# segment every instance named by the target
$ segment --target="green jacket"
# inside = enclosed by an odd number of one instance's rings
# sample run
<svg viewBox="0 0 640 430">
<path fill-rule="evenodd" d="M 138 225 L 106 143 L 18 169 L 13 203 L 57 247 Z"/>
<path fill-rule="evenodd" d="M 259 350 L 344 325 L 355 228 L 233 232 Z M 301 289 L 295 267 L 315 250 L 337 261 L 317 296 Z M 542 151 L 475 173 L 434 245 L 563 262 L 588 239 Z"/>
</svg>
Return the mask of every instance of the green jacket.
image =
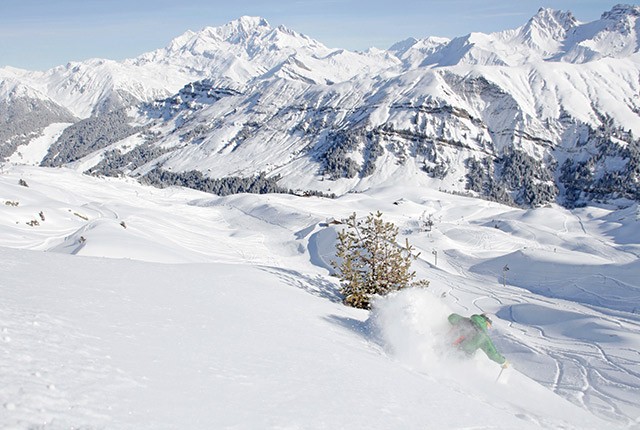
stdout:
<svg viewBox="0 0 640 430">
<path fill-rule="evenodd" d="M 473 315 L 468 318 L 454 313 L 448 316 L 449 322 L 452 326 L 453 345 L 455 345 L 467 354 L 471 355 L 475 353 L 477 349 L 481 349 L 493 361 L 499 364 L 505 363 L 506 359 L 497 350 L 487 333 L 487 324 L 485 319 L 480 315 Z"/>
</svg>

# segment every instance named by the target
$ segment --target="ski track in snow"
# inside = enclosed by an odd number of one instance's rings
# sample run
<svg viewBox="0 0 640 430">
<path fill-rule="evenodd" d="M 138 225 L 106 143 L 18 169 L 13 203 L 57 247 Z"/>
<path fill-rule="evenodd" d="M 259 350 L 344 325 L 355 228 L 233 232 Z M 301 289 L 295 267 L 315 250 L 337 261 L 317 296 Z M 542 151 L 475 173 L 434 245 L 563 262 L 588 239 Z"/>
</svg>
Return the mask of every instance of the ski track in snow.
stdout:
<svg viewBox="0 0 640 430">
<path fill-rule="evenodd" d="M 592 401 L 584 400 L 584 398 L 595 397 L 610 408 L 597 407 L 603 415 L 610 417 L 626 416 L 616 405 L 625 404 L 632 410 L 637 410 L 637 403 L 622 396 L 615 395 L 609 388 L 617 386 L 624 392 L 631 392 L 640 397 L 640 368 L 637 361 L 626 367 L 623 351 L 616 348 L 612 349 L 610 353 L 599 343 L 595 341 L 583 341 L 574 338 L 570 340 L 556 337 L 546 332 L 543 327 L 529 324 L 529 329 L 537 330 L 536 334 L 530 334 L 528 330 L 523 332 L 527 340 L 526 345 L 536 345 L 539 353 L 549 356 L 555 361 L 555 365 L 558 369 L 551 387 L 554 391 L 585 407 L 596 404 Z M 581 314 L 586 313 L 593 318 L 608 322 L 612 322 L 619 326 L 620 322 L 611 320 L 606 314 L 580 309 Z M 637 328 L 620 327 L 619 332 L 637 335 Z M 571 365 L 579 377 L 577 381 L 572 378 L 565 369 Z M 605 376 L 599 372 L 613 370 L 617 375 Z M 533 297 L 528 297 L 524 302 L 532 303 L 537 300 Z M 517 325 L 518 321 L 516 316 L 513 320 Z"/>
<path fill-rule="evenodd" d="M 555 371 L 550 384 L 546 378 L 531 374 L 532 378 L 547 386 L 560 395 L 581 406 L 607 418 L 633 417 L 640 411 L 636 399 L 640 398 L 640 367 L 637 361 L 630 361 L 624 358 L 626 348 L 614 348 L 609 352 L 597 342 L 557 337 L 546 332 L 542 326 L 520 324 L 517 317 L 510 315 L 509 327 L 515 328 L 522 334 L 523 340 L 507 334 L 505 343 L 513 343 L 536 354 L 552 358 Z M 557 306 L 557 302 L 542 299 L 532 294 L 511 293 L 507 294 L 494 293 L 482 296 L 477 296 L 487 290 L 462 288 L 458 286 L 457 290 L 476 296 L 472 301 L 473 307 L 463 306 L 468 313 L 479 313 L 497 307 L 482 305 L 488 299 L 494 301 L 500 307 L 506 306 L 512 313 L 512 307 L 520 304 L 541 303 Z M 638 322 L 633 320 L 625 321 L 616 320 L 604 313 L 571 305 L 565 305 L 561 307 L 571 311 L 578 311 L 591 317 L 617 325 L 620 333 L 635 335 L 638 345 Z M 460 297 L 452 293 L 447 293 L 459 302 Z M 625 394 L 615 394 L 616 389 Z M 528 373 L 526 368 L 521 370 Z M 514 296 L 518 301 L 514 302 Z"/>
<path fill-rule="evenodd" d="M 447 297 L 466 314 L 485 312 L 493 312 L 506 321 L 510 331 L 515 331 L 518 335 L 501 333 L 499 341 L 503 349 L 525 350 L 532 354 L 549 358 L 552 362 L 542 368 L 515 365 L 518 369 L 572 402 L 601 416 L 611 419 L 618 419 L 633 425 L 640 413 L 640 367 L 637 360 L 638 353 L 636 349 L 614 345 L 610 342 L 558 336 L 547 331 L 544 326 L 526 321 L 522 323 L 512 310 L 521 305 L 535 304 L 541 306 L 540 313 L 546 308 L 583 315 L 591 321 L 600 321 L 608 326 L 616 328 L 615 336 L 634 338 L 630 345 L 640 345 L 638 331 L 640 317 L 626 313 L 622 314 L 606 308 L 585 305 L 544 297 L 510 285 L 508 281 L 506 287 L 495 282 L 503 277 L 501 273 L 495 273 L 493 280 L 470 271 L 457 259 L 458 253 L 444 253 L 451 271 L 438 273 L 440 288 Z M 480 233 L 467 238 L 471 249 L 480 249 L 490 238 Z M 582 235 L 590 236 L 580 216 L 575 215 L 578 232 Z M 577 289 L 595 297 L 595 302 L 608 303 L 607 299 L 584 288 Z M 563 235 L 571 235 L 572 230 L 570 217 L 565 217 Z M 531 238 L 528 242 L 537 242 L 535 231 L 527 231 Z M 600 238 L 592 238 L 606 247 L 610 245 Z M 618 284 L 626 285 L 613 277 L 606 277 Z M 635 353 L 635 360 L 629 358 L 629 352 Z"/>
</svg>

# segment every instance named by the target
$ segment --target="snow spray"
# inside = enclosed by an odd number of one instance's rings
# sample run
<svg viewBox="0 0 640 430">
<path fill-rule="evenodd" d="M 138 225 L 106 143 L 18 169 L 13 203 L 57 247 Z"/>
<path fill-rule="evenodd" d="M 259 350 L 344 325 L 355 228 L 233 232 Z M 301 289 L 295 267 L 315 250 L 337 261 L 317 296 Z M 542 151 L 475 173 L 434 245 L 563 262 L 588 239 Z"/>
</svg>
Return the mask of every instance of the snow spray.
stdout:
<svg viewBox="0 0 640 430">
<path fill-rule="evenodd" d="M 447 318 L 451 311 L 441 300 L 426 289 L 416 288 L 409 288 L 376 299 L 373 304 L 370 322 L 378 340 L 388 353 L 409 366 L 419 371 L 427 371 L 439 364 L 450 349 L 447 344 L 447 334 L 450 328 Z"/>
</svg>

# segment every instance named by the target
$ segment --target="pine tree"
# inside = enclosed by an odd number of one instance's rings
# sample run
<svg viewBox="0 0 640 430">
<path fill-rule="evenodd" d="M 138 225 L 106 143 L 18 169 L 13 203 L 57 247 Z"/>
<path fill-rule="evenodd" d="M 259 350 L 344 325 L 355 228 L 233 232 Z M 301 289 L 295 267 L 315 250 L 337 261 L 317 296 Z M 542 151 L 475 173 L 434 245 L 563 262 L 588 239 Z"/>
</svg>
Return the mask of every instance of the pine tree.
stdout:
<svg viewBox="0 0 640 430">
<path fill-rule="evenodd" d="M 406 239 L 404 246 L 397 244 L 398 229 L 392 222 L 385 222 L 382 218 L 382 213 L 370 214 L 364 221 L 358 221 L 355 212 L 344 221 L 347 228 L 338 233 L 338 242 L 336 246 L 336 257 L 340 260 L 332 262 L 333 267 L 337 269 L 345 304 L 359 308 L 369 309 L 372 296 L 377 295 L 385 295 L 391 292 L 410 286 L 428 286 L 428 281 L 424 280 L 413 282 L 416 274 L 411 270 L 411 262 L 419 256 L 413 254 L 414 249 Z"/>
</svg>

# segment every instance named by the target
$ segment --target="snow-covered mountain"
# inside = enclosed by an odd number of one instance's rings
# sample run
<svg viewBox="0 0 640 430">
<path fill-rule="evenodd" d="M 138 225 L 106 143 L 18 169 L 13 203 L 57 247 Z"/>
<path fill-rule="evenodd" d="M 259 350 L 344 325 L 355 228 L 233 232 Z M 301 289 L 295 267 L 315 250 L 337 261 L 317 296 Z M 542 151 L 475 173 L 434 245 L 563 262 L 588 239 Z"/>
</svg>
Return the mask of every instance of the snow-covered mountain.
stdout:
<svg viewBox="0 0 640 430">
<path fill-rule="evenodd" d="M 449 43 L 440 45 L 438 49 L 429 52 L 423 62 L 424 65 L 449 66 L 459 64 L 513 66 L 524 65 L 541 61 L 562 61 L 576 64 L 594 61 L 604 58 L 624 58 L 638 52 L 639 46 L 640 25 L 637 19 L 640 15 L 639 6 L 617 5 L 610 11 L 603 14 L 600 20 L 588 23 L 581 23 L 569 12 L 543 8 L 522 27 L 493 34 L 474 33 L 454 39 Z"/>
<path fill-rule="evenodd" d="M 41 162 L 47 166 L 68 165 L 97 174 L 150 175 L 150 182 L 185 182 L 194 170 L 203 174 L 197 182 L 233 180 L 264 174 L 282 187 L 340 193 L 377 186 L 396 175 L 409 183 L 477 195 L 515 205 L 537 206 L 556 201 L 571 207 L 595 200 L 622 203 L 640 199 L 640 121 L 638 31 L 640 7 L 619 5 L 592 23 L 579 23 L 571 13 L 544 9 L 520 28 L 491 34 L 475 33 L 452 40 L 437 38 L 403 40 L 386 51 L 372 49 L 364 53 L 330 49 L 320 43 L 283 27 L 272 28 L 263 18 L 243 17 L 226 25 L 183 34 L 164 48 L 121 63 L 98 59 L 37 73 L 8 69 L 0 70 L 0 76 L 18 81 L 82 119 L 59 136 Z M 27 132 L 44 133 L 41 125 Z M 29 152 L 27 145 L 15 151 Z"/>
<path fill-rule="evenodd" d="M 308 59 L 315 60 L 333 80 L 345 80 L 364 70 L 375 72 L 389 64 L 396 60 L 391 56 L 361 54 L 327 48 L 317 41 L 281 26 L 273 29 L 263 18 L 242 17 L 221 27 L 216 28 L 208 27 L 198 32 L 189 31 L 171 41 L 167 47 L 121 62 L 99 59 L 71 63 L 42 72 L 33 72 L 12 68 L 0 69 L 0 79 L 17 78 L 24 84 L 68 109 L 80 118 L 101 114 L 115 109 L 170 96 L 187 84 L 204 78 L 229 80 L 243 84 L 287 62 L 298 58 L 300 63 Z"/>
</svg>

